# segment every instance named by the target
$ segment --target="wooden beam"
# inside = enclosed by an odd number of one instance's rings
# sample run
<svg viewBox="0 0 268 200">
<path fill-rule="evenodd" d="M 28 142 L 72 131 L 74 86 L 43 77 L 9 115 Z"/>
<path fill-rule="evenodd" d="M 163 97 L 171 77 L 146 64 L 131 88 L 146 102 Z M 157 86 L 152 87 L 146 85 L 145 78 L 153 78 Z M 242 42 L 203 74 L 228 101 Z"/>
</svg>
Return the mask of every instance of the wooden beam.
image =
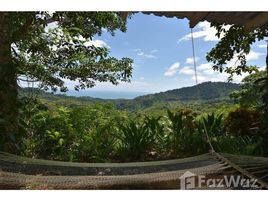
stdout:
<svg viewBox="0 0 268 200">
<path fill-rule="evenodd" d="M 227 24 L 232 25 L 234 24 L 238 26 L 242 26 L 245 22 L 245 19 L 241 17 L 236 17 L 232 15 L 234 13 L 232 13 L 229 15 L 225 15 L 223 16 L 221 12 L 211 12 L 206 18 L 207 21 L 212 22 L 223 23 Z"/>
<path fill-rule="evenodd" d="M 268 12 L 263 12 L 259 14 L 255 17 L 249 21 L 245 23 L 245 26 L 244 26 L 246 30 L 250 31 L 255 29 L 256 28 L 261 27 L 266 24 L 268 24 Z"/>
<path fill-rule="evenodd" d="M 268 12 L 156 12 L 150 11 L 152 12 L 142 12 L 145 14 L 153 14 L 157 16 L 163 16 L 171 18 L 174 17 L 183 19 L 184 18 L 188 18 L 190 21 L 190 28 L 193 28 L 197 23 L 201 21 L 206 20 L 209 22 L 214 22 L 228 24 L 233 24 L 239 26 L 243 26 L 248 31 L 253 30 L 258 27 L 262 27 L 263 25 L 268 24 Z M 248 19 L 249 15 L 254 15 L 256 16 L 251 19 L 251 18 Z"/>
<path fill-rule="evenodd" d="M 205 19 L 205 17 L 210 13 L 208 12 L 196 12 L 195 14 L 190 17 L 189 16 L 190 23 L 189 21 L 190 27 L 190 28 L 194 28 L 199 22 Z"/>
</svg>

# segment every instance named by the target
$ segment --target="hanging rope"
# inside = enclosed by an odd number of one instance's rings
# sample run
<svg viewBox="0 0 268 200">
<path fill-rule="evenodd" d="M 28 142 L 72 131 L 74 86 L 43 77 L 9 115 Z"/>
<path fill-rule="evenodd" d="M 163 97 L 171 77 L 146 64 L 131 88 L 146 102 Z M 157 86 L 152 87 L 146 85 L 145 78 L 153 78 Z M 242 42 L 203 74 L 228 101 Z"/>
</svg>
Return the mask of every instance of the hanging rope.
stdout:
<svg viewBox="0 0 268 200">
<path fill-rule="evenodd" d="M 191 27 L 191 34 L 192 48 L 193 58 L 194 66 L 195 76 L 196 86 L 198 84 L 197 77 L 196 61 L 195 56 L 195 49 L 194 45 L 193 32 Z"/>
<path fill-rule="evenodd" d="M 192 49 L 193 61 L 194 65 L 195 77 L 196 85 L 198 84 L 197 75 L 196 61 L 195 54 L 195 50 L 194 41 L 192 27 L 191 29 L 191 33 Z M 209 136 L 205 125 L 204 120 L 203 119 L 202 122 L 204 129 L 205 134 L 211 150 L 211 153 L 214 153 L 215 151 L 213 147 Z M 197 95 L 199 95 L 199 91 L 197 87 Z"/>
<path fill-rule="evenodd" d="M 210 146 L 211 151 L 212 155 L 215 151 L 212 144 L 209 136 L 207 130 L 203 119 L 202 118 L 203 128 L 204 126 L 204 131 L 206 135 L 207 139 L 207 143 L 208 142 Z"/>
</svg>

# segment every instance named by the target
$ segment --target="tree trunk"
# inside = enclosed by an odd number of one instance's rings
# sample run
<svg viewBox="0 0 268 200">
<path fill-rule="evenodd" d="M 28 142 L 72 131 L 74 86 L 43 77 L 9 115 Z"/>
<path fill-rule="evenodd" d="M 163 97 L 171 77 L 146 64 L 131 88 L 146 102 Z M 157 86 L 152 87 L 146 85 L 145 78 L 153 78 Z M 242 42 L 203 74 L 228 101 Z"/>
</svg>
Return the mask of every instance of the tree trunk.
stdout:
<svg viewBox="0 0 268 200">
<path fill-rule="evenodd" d="M 14 152 L 16 149 L 16 136 L 18 132 L 18 114 L 17 91 L 17 84 L 16 69 L 12 62 L 11 49 L 11 39 L 9 29 L 9 22 L 8 18 L 9 13 L 2 12 L 0 15 L 0 28 L 1 26 L 0 33 L 0 135 L 0 149 L 10 152 Z"/>
</svg>

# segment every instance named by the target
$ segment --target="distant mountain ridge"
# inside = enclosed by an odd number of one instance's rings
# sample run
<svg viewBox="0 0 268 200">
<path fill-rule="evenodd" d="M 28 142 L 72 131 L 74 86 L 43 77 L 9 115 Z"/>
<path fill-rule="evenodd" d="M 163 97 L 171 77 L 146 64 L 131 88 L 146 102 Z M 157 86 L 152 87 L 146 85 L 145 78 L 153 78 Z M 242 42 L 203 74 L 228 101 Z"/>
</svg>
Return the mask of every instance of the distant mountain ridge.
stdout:
<svg viewBox="0 0 268 200">
<path fill-rule="evenodd" d="M 149 95 L 145 95 L 140 97 L 134 98 L 136 99 L 140 98 L 144 98 L 147 96 L 154 96 L 154 98 L 163 99 L 161 100 L 170 101 L 175 101 L 179 100 L 183 101 L 194 100 L 206 100 L 219 98 L 229 96 L 230 92 L 234 90 L 239 89 L 239 84 L 222 82 L 205 82 L 194 86 L 185 87 L 177 89 L 170 90 L 163 92 L 153 94 Z"/>
<path fill-rule="evenodd" d="M 193 101 L 205 102 L 219 100 L 229 99 L 229 94 L 233 91 L 239 89 L 239 84 L 224 82 L 204 82 L 197 85 L 188 87 L 184 87 L 179 89 L 175 89 L 157 93 L 140 96 L 133 99 L 104 99 L 89 97 L 88 96 L 80 97 L 69 96 L 60 94 L 53 94 L 46 92 L 40 91 L 39 96 L 45 100 L 58 102 L 67 101 L 73 104 L 83 105 L 89 103 L 102 102 L 113 103 L 116 107 L 120 109 L 135 110 L 150 107 L 158 103 L 173 102 L 195 102 Z M 24 93 L 27 89 L 22 89 Z"/>
<path fill-rule="evenodd" d="M 118 106 L 125 109 L 129 108 L 134 107 L 144 108 L 152 106 L 156 103 L 165 102 L 178 102 L 201 101 L 208 101 L 224 99 L 229 99 L 229 94 L 233 91 L 239 89 L 240 85 L 235 83 L 221 82 L 204 82 L 197 85 L 188 87 L 182 87 L 184 88 L 170 90 L 163 92 L 152 94 L 137 97 L 131 100 L 121 101 L 121 104 L 117 103 L 117 107 Z"/>
</svg>

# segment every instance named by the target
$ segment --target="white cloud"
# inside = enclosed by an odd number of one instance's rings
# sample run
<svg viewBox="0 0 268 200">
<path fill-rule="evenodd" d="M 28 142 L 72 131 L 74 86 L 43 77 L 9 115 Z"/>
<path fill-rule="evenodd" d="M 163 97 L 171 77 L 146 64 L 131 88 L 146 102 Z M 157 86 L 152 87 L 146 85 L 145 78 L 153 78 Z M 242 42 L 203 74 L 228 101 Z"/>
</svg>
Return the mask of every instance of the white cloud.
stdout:
<svg viewBox="0 0 268 200">
<path fill-rule="evenodd" d="M 51 22 L 53 23 L 49 23 L 45 28 L 46 33 L 48 30 L 52 30 L 56 28 L 58 28 L 58 22 Z"/>
<path fill-rule="evenodd" d="M 260 69 L 258 70 L 262 71 L 266 70 L 266 66 L 263 66 L 258 68 Z"/>
<path fill-rule="evenodd" d="M 152 54 L 153 54 L 159 51 L 156 49 L 154 49 L 149 52 Z"/>
<path fill-rule="evenodd" d="M 215 73 L 215 75 L 213 77 L 209 77 L 208 75 L 207 79 L 208 81 L 215 82 L 227 82 L 228 76 L 227 74 L 223 73 Z"/>
<path fill-rule="evenodd" d="M 216 35 L 217 31 L 215 28 L 210 27 L 210 23 L 206 21 L 202 22 L 200 22 L 197 26 L 197 27 L 199 30 L 200 31 L 193 32 L 193 38 L 203 38 L 204 41 L 219 41 L 223 36 L 223 34 L 222 34 L 219 39 Z M 179 39 L 179 43 L 181 41 L 186 41 L 191 39 L 191 33 L 188 34 Z M 225 28 L 228 29 L 230 28 L 230 25 L 226 25 Z"/>
<path fill-rule="evenodd" d="M 226 66 L 229 67 L 234 67 L 238 65 L 239 64 L 238 57 L 239 56 L 235 55 L 234 56 L 231 60 L 227 62 Z"/>
<path fill-rule="evenodd" d="M 233 78 L 233 82 L 238 83 L 240 83 L 245 77 L 249 75 L 249 73 L 244 73 L 240 75 L 234 75 Z"/>
<path fill-rule="evenodd" d="M 141 80 L 142 80 L 146 79 L 143 77 L 138 78 Z"/>
<path fill-rule="evenodd" d="M 208 81 L 206 76 L 201 75 L 197 75 L 197 82 L 199 83 Z M 192 80 L 195 80 L 195 76 L 192 76 Z"/>
<path fill-rule="evenodd" d="M 105 41 L 97 39 L 95 41 L 94 39 L 92 40 L 82 37 L 84 36 L 78 35 L 80 36 L 76 36 L 75 39 L 77 39 L 84 43 L 85 46 L 88 47 L 94 45 L 96 47 L 105 47 L 110 49 L 111 48 Z M 56 27 L 58 27 L 57 23 L 51 23 L 50 25 L 46 27 L 47 30 L 45 31 L 52 30 L 54 29 L 57 31 L 55 32 L 58 37 L 63 37 L 64 35 L 63 30 L 60 28 L 58 28 Z M 51 46 L 51 49 L 54 50 L 58 47 L 55 46 Z M 71 44 L 75 45 L 73 41 L 70 41 Z M 57 28 L 56 30 L 55 28 Z"/>
<path fill-rule="evenodd" d="M 212 64 L 208 63 L 203 63 L 205 64 L 202 64 L 198 66 L 197 65 L 197 70 L 200 71 L 211 69 L 212 69 Z"/>
<path fill-rule="evenodd" d="M 208 63 L 204 63 L 198 66 L 197 67 L 197 82 L 200 83 L 208 81 L 216 82 L 220 81 L 223 82 L 227 82 L 229 75 L 229 74 L 222 72 L 224 73 L 221 73 L 212 69 L 212 64 Z M 233 81 L 231 81 L 235 83 L 239 83 L 248 75 L 249 75 L 248 73 L 244 73 L 241 75 L 234 75 L 233 77 Z M 186 75 L 190 75 L 192 80 L 196 80 L 195 79 L 194 73 L 183 73 Z M 263 67 L 260 68 L 263 69 Z M 186 69 L 188 69 L 187 67 Z"/>
<path fill-rule="evenodd" d="M 147 53 L 143 51 L 141 50 L 143 49 L 133 49 L 134 52 L 137 52 L 137 55 L 143 58 L 158 58 L 154 55 L 158 50 L 155 49 L 150 51 L 151 52 Z"/>
<path fill-rule="evenodd" d="M 194 60 L 193 57 L 188 57 L 185 62 L 187 64 L 194 64 Z M 199 57 L 196 57 L 195 59 L 196 63 L 199 59 Z"/>
<path fill-rule="evenodd" d="M 211 75 L 215 73 L 215 71 L 211 68 L 212 69 L 207 69 L 202 72 L 202 73 L 207 75 Z"/>
<path fill-rule="evenodd" d="M 83 44 L 86 46 L 90 46 L 94 45 L 96 47 L 104 47 L 109 48 L 111 47 L 107 45 L 107 43 L 101 40 L 89 40 L 91 41 L 87 41 Z"/>
<path fill-rule="evenodd" d="M 248 52 L 250 53 L 246 55 L 246 57 L 247 61 L 254 60 L 258 60 L 260 56 L 264 55 L 266 54 L 262 53 L 256 52 L 252 50 L 253 51 Z"/>
<path fill-rule="evenodd" d="M 174 76 L 179 70 L 180 64 L 181 63 L 177 62 L 173 64 L 172 64 L 164 74 L 166 76 Z"/>
<path fill-rule="evenodd" d="M 108 32 L 107 28 L 101 28 L 102 32 Z"/>
<path fill-rule="evenodd" d="M 261 44 L 257 46 L 260 48 L 267 48 L 267 44 Z"/>
<path fill-rule="evenodd" d="M 143 52 L 140 52 L 136 55 L 146 58 L 155 58 L 157 57 L 151 54 L 147 54 Z"/>
<path fill-rule="evenodd" d="M 213 70 L 212 65 L 211 63 L 204 63 L 198 66 L 197 67 L 197 79 L 198 83 L 207 82 L 207 81 L 218 82 L 218 81 L 225 82 L 228 80 L 229 74 L 225 73 L 221 73 Z M 180 73 L 190 76 L 192 80 L 195 80 L 195 77 L 193 67 L 190 67 L 186 66 L 188 67 L 183 67 L 180 71 Z M 233 78 L 233 82 L 238 83 L 240 83 L 244 77 L 245 78 L 248 74 L 249 73 L 244 73 L 241 75 L 234 75 Z M 261 67 L 262 70 L 265 67 Z"/>
<path fill-rule="evenodd" d="M 197 66 L 197 68 L 198 74 L 202 74 L 201 73 L 206 75 L 210 75 L 214 74 L 214 71 L 212 67 L 212 64 L 208 63 L 204 63 Z M 180 71 L 181 74 L 191 75 L 195 74 L 194 67 L 195 66 L 187 66 L 183 67 Z"/>
<path fill-rule="evenodd" d="M 187 75 L 191 75 L 195 74 L 195 71 L 191 68 L 193 67 L 186 66 L 182 68 L 179 72 L 179 73 Z"/>
<path fill-rule="evenodd" d="M 207 81 L 216 82 L 225 82 L 227 81 L 228 75 L 224 73 L 213 72 L 213 74 L 206 74 L 202 72 L 198 72 L 197 75 L 197 79 L 198 83 L 207 82 Z M 192 80 L 195 80 L 195 76 L 193 76 L 195 75 L 191 76 Z"/>
<path fill-rule="evenodd" d="M 248 61 L 250 61 L 254 60 L 258 60 L 260 57 L 261 56 L 265 55 L 264 53 L 256 52 L 252 50 L 245 56 L 248 63 Z M 228 62 L 227 63 L 227 67 L 234 67 L 240 64 L 239 60 L 238 59 L 238 54 L 237 54 Z"/>
<path fill-rule="evenodd" d="M 142 55 L 146 58 L 158 58 L 156 56 L 148 54 L 147 54 Z"/>
</svg>

